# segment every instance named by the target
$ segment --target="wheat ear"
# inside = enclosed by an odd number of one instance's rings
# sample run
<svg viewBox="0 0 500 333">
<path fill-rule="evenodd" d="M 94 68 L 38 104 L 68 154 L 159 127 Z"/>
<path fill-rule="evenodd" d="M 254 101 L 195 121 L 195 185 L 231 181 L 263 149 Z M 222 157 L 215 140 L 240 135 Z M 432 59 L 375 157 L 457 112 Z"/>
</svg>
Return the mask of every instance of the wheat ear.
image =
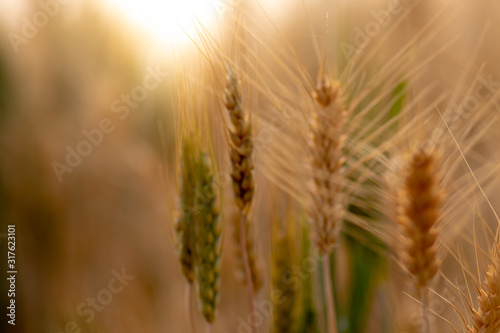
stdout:
<svg viewBox="0 0 500 333">
<path fill-rule="evenodd" d="M 214 185 L 213 174 L 209 157 L 205 154 L 201 154 L 197 169 L 197 186 L 196 205 L 197 211 L 195 217 L 195 253 L 196 263 L 195 268 L 198 293 L 201 311 L 209 325 L 215 321 L 215 313 L 218 300 L 219 288 L 220 266 L 221 248 L 219 240 L 221 231 L 219 225 L 219 214 L 216 204 L 216 195 L 214 189 Z"/>
<path fill-rule="evenodd" d="M 181 167 L 182 173 L 180 179 L 180 205 L 179 214 L 176 223 L 177 246 L 182 270 L 183 274 L 186 279 L 186 296 L 185 301 L 187 320 L 190 332 L 194 332 L 194 325 L 191 314 L 191 306 L 190 297 L 192 285 L 194 281 L 194 246 L 193 241 L 194 235 L 193 208 L 195 204 L 196 188 L 196 154 L 193 144 L 188 140 L 183 140 L 181 163 Z"/>
<path fill-rule="evenodd" d="M 342 132 L 346 116 L 339 84 L 337 82 L 332 83 L 326 79 L 321 78 L 314 94 L 318 107 L 313 116 L 310 145 L 312 181 L 311 201 L 312 205 L 309 211 L 314 234 L 314 241 L 319 250 L 324 254 L 330 254 L 337 240 L 343 220 L 344 210 L 342 203 L 343 169 L 344 162 L 343 151 L 344 136 Z"/>
<path fill-rule="evenodd" d="M 344 159 L 342 150 L 344 142 L 343 128 L 346 117 L 346 110 L 343 104 L 342 93 L 338 82 L 332 82 L 321 75 L 313 95 L 317 106 L 313 115 L 310 143 L 310 159 L 312 183 L 311 196 L 311 205 L 309 211 L 313 232 L 313 241 L 323 255 L 323 280 L 327 301 L 329 333 L 337 332 L 337 328 L 329 261 L 329 256 L 332 252 L 340 231 L 344 214 L 344 208 L 342 202 L 342 191 L 344 179 L 343 171 Z"/>
<path fill-rule="evenodd" d="M 251 134 L 251 123 L 249 115 L 245 110 L 239 90 L 239 82 L 232 69 L 229 67 L 227 74 L 226 88 L 224 94 L 224 104 L 232 124 L 232 129 L 228 128 L 230 138 L 229 142 L 230 148 L 230 158 L 232 166 L 231 178 L 232 177 L 235 202 L 241 213 L 240 226 L 240 247 L 244 265 L 248 299 L 249 310 L 250 314 L 255 314 L 255 297 L 253 284 L 247 249 L 247 236 L 246 231 L 247 217 L 253 197 L 254 188 L 252 155 L 253 153 L 253 146 Z M 257 332 L 256 328 L 252 326 L 252 332 Z"/>
<path fill-rule="evenodd" d="M 247 215 L 252 201 L 254 189 L 252 156 L 253 152 L 253 145 L 251 133 L 251 124 L 249 116 L 244 107 L 239 90 L 239 82 L 232 70 L 228 69 L 227 82 L 224 97 L 224 103 L 234 129 L 229 129 L 230 141 L 230 156 L 232 167 L 232 172 L 233 188 L 236 205 L 243 214 Z"/>
<path fill-rule="evenodd" d="M 469 333 L 494 333 L 500 331 L 500 245 L 497 245 L 493 257 L 493 261 L 488 267 L 484 283 L 484 287 L 479 287 L 478 306 L 478 310 L 472 309 L 473 323 L 472 327 L 468 326 L 467 329 Z"/>
<path fill-rule="evenodd" d="M 427 152 L 419 148 L 410 158 L 407 168 L 403 174 L 402 188 L 399 192 L 399 199 L 397 220 L 401 228 L 402 241 L 399 248 L 401 257 L 408 271 L 412 277 L 415 289 L 421 301 L 423 316 L 426 320 L 428 330 L 425 332 L 430 332 L 430 323 L 427 310 L 427 288 L 439 269 L 440 263 L 437 257 L 438 248 L 437 243 L 438 233 L 437 228 L 440 216 L 440 207 L 442 199 L 440 192 L 440 178 L 438 172 L 439 155 L 435 152 Z"/>
<path fill-rule="evenodd" d="M 182 153 L 181 166 L 182 171 L 180 189 L 180 210 L 178 218 L 176 222 L 176 230 L 178 238 L 179 255 L 181 263 L 182 271 L 186 279 L 189 284 L 193 283 L 194 279 L 193 244 L 192 240 L 193 236 L 193 214 L 192 207 L 194 207 L 195 199 L 196 160 L 194 148 L 189 142 L 185 141 L 183 145 Z"/>
</svg>

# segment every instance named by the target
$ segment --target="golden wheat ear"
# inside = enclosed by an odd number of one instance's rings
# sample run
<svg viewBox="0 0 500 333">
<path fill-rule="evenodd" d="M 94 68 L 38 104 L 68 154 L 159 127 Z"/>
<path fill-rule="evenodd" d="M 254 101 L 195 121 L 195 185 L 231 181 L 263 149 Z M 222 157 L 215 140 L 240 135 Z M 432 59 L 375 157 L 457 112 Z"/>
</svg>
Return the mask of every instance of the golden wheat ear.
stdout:
<svg viewBox="0 0 500 333">
<path fill-rule="evenodd" d="M 468 332 L 475 333 L 492 333 L 500 331 L 500 251 L 500 244 L 497 244 L 492 255 L 492 261 L 487 270 L 483 286 L 478 286 L 479 296 L 477 297 L 478 303 L 478 309 L 471 309 L 473 321 L 472 326 L 467 326 Z"/>
<path fill-rule="evenodd" d="M 239 245 L 245 272 L 245 280 L 247 288 L 249 312 L 255 314 L 255 295 L 249 255 L 247 251 L 248 237 L 247 232 L 247 219 L 253 197 L 255 184 L 254 186 L 253 172 L 254 168 L 253 161 L 253 147 L 250 116 L 243 103 L 240 91 L 240 84 L 236 75 L 230 66 L 227 70 L 226 86 L 224 93 L 224 105 L 233 128 L 228 127 L 230 152 L 230 159 L 232 167 L 231 175 L 235 202 L 240 212 L 240 225 L 239 229 L 240 235 Z M 256 328 L 252 327 L 253 332 L 256 333 Z"/>
<path fill-rule="evenodd" d="M 309 216 L 313 234 L 312 239 L 316 246 L 323 255 L 323 274 L 324 290 L 327 302 L 328 332 L 337 332 L 337 325 L 333 295 L 329 256 L 332 252 L 339 236 L 345 212 L 343 202 L 345 181 L 344 168 L 345 159 L 343 154 L 344 138 L 343 129 L 347 114 L 339 83 L 330 81 L 321 71 L 318 83 L 313 95 L 316 102 L 310 132 L 309 152 L 310 156 L 310 178 L 311 182 Z"/>
<path fill-rule="evenodd" d="M 310 165 L 312 185 L 310 196 L 311 204 L 309 212 L 313 230 L 313 240 L 322 253 L 327 254 L 331 253 L 339 235 L 344 213 L 344 208 L 342 204 L 344 180 L 343 167 L 345 160 L 343 156 L 343 147 L 344 141 L 343 128 L 346 118 L 346 110 L 343 104 L 342 93 L 338 82 L 332 82 L 322 76 L 313 95 L 317 103 L 317 108 L 314 113 L 311 128 L 309 149 L 310 153 Z"/>
<path fill-rule="evenodd" d="M 247 113 L 243 104 L 238 80 L 232 69 L 228 69 L 226 87 L 224 94 L 224 104 L 233 127 L 228 129 L 230 137 L 230 158 L 232 166 L 232 171 L 231 175 L 233 182 L 233 188 L 235 201 L 237 206 L 244 215 L 247 215 L 253 198 L 254 187 L 253 174 L 253 160 L 252 162 L 253 146 L 251 132 L 251 124 L 249 114 Z"/>
<path fill-rule="evenodd" d="M 400 167 L 396 169 L 396 173 L 391 180 L 396 182 L 397 186 L 393 191 L 393 200 L 396 205 L 395 214 L 395 219 L 399 225 L 399 232 L 396 243 L 395 248 L 403 265 L 408 273 L 417 295 L 421 303 L 422 317 L 425 321 L 427 330 L 431 330 L 428 310 L 428 290 L 437 274 L 440 267 L 440 261 L 438 257 L 440 224 L 442 217 L 441 207 L 443 198 L 441 187 L 441 179 L 438 168 L 439 168 L 440 154 L 435 151 L 428 151 L 422 148 L 418 148 L 408 154 Z"/>
<path fill-rule="evenodd" d="M 400 196 L 397 220 L 401 229 L 402 245 L 400 249 L 400 255 L 413 279 L 414 286 L 419 295 L 424 292 L 438 271 L 440 264 L 437 258 L 437 240 L 438 234 L 437 229 L 440 216 L 440 209 L 442 198 L 440 191 L 440 180 L 437 169 L 439 157 L 437 153 L 429 152 L 419 149 L 410 157 L 406 170 L 404 170 L 402 187 L 399 192 Z"/>
</svg>

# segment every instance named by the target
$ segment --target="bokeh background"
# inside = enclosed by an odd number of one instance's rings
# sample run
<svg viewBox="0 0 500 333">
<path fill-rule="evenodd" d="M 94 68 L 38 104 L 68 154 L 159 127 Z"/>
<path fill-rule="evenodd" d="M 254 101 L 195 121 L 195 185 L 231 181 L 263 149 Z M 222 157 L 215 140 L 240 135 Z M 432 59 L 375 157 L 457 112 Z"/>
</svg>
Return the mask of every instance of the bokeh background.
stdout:
<svg viewBox="0 0 500 333">
<path fill-rule="evenodd" d="M 17 283 L 16 288 L 17 317 L 14 331 L 4 316 L 7 285 L 4 278 L 0 280 L 2 307 L 0 331 L 5 332 L 129 332 L 187 332 L 184 308 L 184 281 L 172 241 L 172 214 L 167 203 L 170 191 L 165 180 L 165 170 L 175 170 L 175 123 L 173 114 L 177 104 L 176 76 L 191 64 L 203 65 L 203 60 L 189 36 L 197 40 L 190 15 L 194 11 L 201 23 L 216 35 L 231 36 L 227 22 L 232 8 L 231 1 L 198 0 L 189 8 L 188 1 L 0 0 L 0 204 L 1 267 L 5 266 L 7 225 L 16 224 Z M 500 39 L 500 4 L 493 0 L 433 1 L 421 0 L 395 30 L 379 60 L 386 59 L 438 14 L 442 27 L 431 42 L 413 56 L 423 58 L 457 36 L 457 40 L 436 60 L 427 64 L 422 76 L 422 85 L 433 82 L 442 89 L 451 89 L 473 53 L 477 53 L 473 66 L 500 81 Z M 328 1 L 270 1 L 259 1 L 314 77 L 317 69 L 317 57 L 312 50 L 315 42 L 325 43 L 325 13 L 329 12 L 329 47 L 342 63 L 339 41 L 351 41 L 356 27 L 362 27 L 372 19 L 372 11 L 387 7 L 388 0 Z M 235 332 L 239 318 L 246 315 L 244 289 L 234 276 L 236 265 L 231 237 L 224 237 L 224 248 L 221 297 L 215 332 Z M 64 163 L 69 147 L 74 148 L 86 137 L 83 132 L 98 129 L 103 119 L 109 119 L 114 127 L 73 170 L 58 177 L 53 162 Z M 80 305 L 107 287 L 114 274 L 123 270 L 134 277 L 89 323 L 77 311 Z M 114 111 L 115 101 L 141 84 L 151 68 L 160 69 L 164 76 L 156 87 L 122 119 L 122 113 Z M 269 259 L 268 219 L 257 219 L 256 250 L 264 263 Z M 27 23 L 47 5 L 53 15 L 32 32 L 31 38 L 19 39 Z M 376 296 L 378 303 L 366 332 L 383 332 L 380 320 L 385 309 L 383 296 Z M 256 2 L 247 1 L 245 9 L 247 16 L 267 27 L 269 23 Z M 400 332 L 413 332 L 411 325 L 404 322 L 408 315 L 402 310 Z M 204 328 L 201 316 L 194 310 L 196 325 L 200 331 Z M 255 210 L 265 210 L 265 199 L 257 198 Z M 454 317 L 450 308 L 442 311 Z M 266 287 L 258 297 L 265 297 Z"/>
</svg>

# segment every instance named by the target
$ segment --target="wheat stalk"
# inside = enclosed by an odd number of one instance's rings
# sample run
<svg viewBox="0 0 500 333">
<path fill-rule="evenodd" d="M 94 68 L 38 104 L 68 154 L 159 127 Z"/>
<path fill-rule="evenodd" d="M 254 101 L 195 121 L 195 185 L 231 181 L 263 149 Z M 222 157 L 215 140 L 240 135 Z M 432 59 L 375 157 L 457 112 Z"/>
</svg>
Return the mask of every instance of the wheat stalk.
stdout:
<svg viewBox="0 0 500 333">
<path fill-rule="evenodd" d="M 246 246 L 250 269 L 252 279 L 252 283 L 255 294 L 261 289 L 263 282 L 261 276 L 261 268 L 258 261 L 257 257 L 255 253 L 255 249 L 252 237 L 247 237 L 246 238 Z M 240 214 L 234 214 L 234 215 L 231 221 L 233 225 L 233 238 L 235 243 L 239 244 L 241 236 L 240 225 Z M 238 266 L 238 276 L 241 277 L 242 282 L 246 285 L 245 271 L 244 266 L 243 259 L 240 246 L 236 251 L 237 260 Z M 245 233 L 246 232 L 247 236 L 250 234 L 250 225 L 247 220 Z"/>
<path fill-rule="evenodd" d="M 441 216 L 440 208 L 442 200 L 442 196 L 440 192 L 440 179 L 438 171 L 439 154 L 433 151 L 428 152 L 423 149 L 417 149 L 410 157 L 406 170 L 402 170 L 402 187 L 396 192 L 398 196 L 397 220 L 401 231 L 401 241 L 398 248 L 400 256 L 412 278 L 415 289 L 421 301 L 423 316 L 426 320 L 430 332 L 430 324 L 427 312 L 427 288 L 439 270 L 440 262 L 437 257 L 438 247 L 437 243 L 438 235 L 437 227 Z"/>
<path fill-rule="evenodd" d="M 235 202 L 241 213 L 240 226 L 240 248 L 244 266 L 247 289 L 249 310 L 250 314 L 255 314 L 255 297 L 252 277 L 247 248 L 247 236 L 246 231 L 247 217 L 253 197 L 254 190 L 253 169 L 252 152 L 253 154 L 253 146 L 251 134 L 251 122 L 248 114 L 245 110 L 239 90 L 239 82 L 232 69 L 228 67 L 226 86 L 224 93 L 224 104 L 232 124 L 233 128 L 228 128 L 230 138 L 229 142 L 230 148 L 230 158 L 232 166 L 231 178 L 232 177 Z M 256 333 L 256 328 L 252 326 L 253 333 Z"/>
<path fill-rule="evenodd" d="M 337 332 L 336 320 L 329 261 L 329 256 L 332 252 L 340 231 L 344 214 L 344 208 L 342 202 L 342 191 L 344 178 L 343 171 L 344 159 L 342 150 L 344 141 L 343 128 L 346 117 L 346 110 L 343 104 L 342 95 L 339 83 L 328 80 L 322 73 L 313 96 L 318 106 L 313 115 L 313 120 L 311 128 L 310 155 L 312 185 L 311 194 L 311 204 L 309 212 L 313 230 L 313 241 L 323 255 L 323 267 L 325 290 L 328 308 L 329 332 Z"/>
</svg>

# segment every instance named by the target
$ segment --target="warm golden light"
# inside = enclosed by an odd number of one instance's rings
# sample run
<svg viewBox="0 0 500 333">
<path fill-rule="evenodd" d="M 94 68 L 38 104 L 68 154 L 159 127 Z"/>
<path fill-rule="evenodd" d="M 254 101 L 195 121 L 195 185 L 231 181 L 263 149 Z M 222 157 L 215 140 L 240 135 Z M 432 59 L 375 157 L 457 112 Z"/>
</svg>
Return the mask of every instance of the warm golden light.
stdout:
<svg viewBox="0 0 500 333">
<path fill-rule="evenodd" d="M 196 34 L 195 25 L 195 21 L 207 26 L 214 24 L 216 18 L 223 15 L 229 8 L 232 2 L 229 0 L 168 0 L 164 1 L 150 0 L 104 0 L 110 5 L 110 9 L 118 11 L 125 16 L 125 18 L 140 29 L 144 29 L 146 33 L 151 34 L 155 39 L 168 44 L 175 44 L 184 43 L 189 40 L 188 35 L 192 36 Z"/>
</svg>

